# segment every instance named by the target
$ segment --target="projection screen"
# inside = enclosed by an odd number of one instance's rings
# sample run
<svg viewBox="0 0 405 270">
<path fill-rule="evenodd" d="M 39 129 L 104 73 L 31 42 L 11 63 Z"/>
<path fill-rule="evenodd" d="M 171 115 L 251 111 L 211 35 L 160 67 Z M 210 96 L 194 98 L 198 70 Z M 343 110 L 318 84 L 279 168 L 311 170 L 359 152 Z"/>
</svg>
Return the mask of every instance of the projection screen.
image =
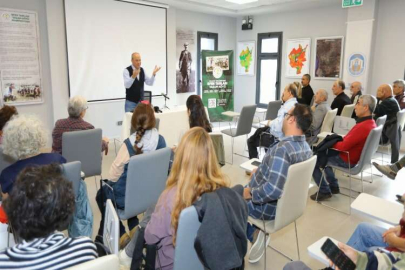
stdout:
<svg viewBox="0 0 405 270">
<path fill-rule="evenodd" d="M 69 96 L 82 95 L 89 101 L 95 101 L 112 100 L 125 98 L 125 89 L 123 81 L 123 70 L 131 64 L 131 53 L 140 52 L 142 59 L 142 65 L 147 75 L 152 76 L 152 72 L 155 66 L 160 66 L 161 70 L 157 73 L 153 87 L 145 84 L 145 90 L 152 91 L 152 95 L 159 95 L 167 92 L 167 8 L 147 5 L 134 2 L 114 0 L 65 0 L 65 12 L 67 43 L 69 82 Z"/>
</svg>

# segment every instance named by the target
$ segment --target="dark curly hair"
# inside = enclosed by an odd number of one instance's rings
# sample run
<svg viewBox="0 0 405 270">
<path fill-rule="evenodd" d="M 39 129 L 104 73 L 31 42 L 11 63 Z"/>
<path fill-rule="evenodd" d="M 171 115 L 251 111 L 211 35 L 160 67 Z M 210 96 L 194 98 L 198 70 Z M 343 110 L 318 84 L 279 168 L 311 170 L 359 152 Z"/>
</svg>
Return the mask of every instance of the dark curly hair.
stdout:
<svg viewBox="0 0 405 270">
<path fill-rule="evenodd" d="M 190 113 L 189 118 L 189 122 L 190 128 L 197 127 L 201 127 L 205 129 L 208 133 L 212 132 L 212 128 L 211 125 L 208 120 L 205 110 L 204 106 L 200 97 L 201 96 L 195 95 L 190 95 L 187 100 L 186 103 L 187 108 Z"/>
<path fill-rule="evenodd" d="M 143 147 L 138 148 L 137 144 L 140 142 L 146 131 L 151 129 L 155 127 L 156 125 L 156 121 L 153 108 L 149 105 L 141 103 L 139 103 L 136 107 L 133 113 L 131 121 L 132 128 L 135 133 L 136 131 L 136 137 L 135 141 L 134 148 L 136 155 L 143 153 L 142 149 Z"/>
<path fill-rule="evenodd" d="M 6 124 L 11 118 L 14 115 L 18 114 L 17 110 L 14 106 L 10 106 L 4 105 L 0 110 L 0 131 L 3 130 L 3 129 Z"/>
<path fill-rule="evenodd" d="M 72 183 L 63 177 L 60 166 L 56 164 L 42 166 L 36 166 L 28 167 L 19 174 L 11 192 L 8 198 L 4 201 L 3 206 L 12 227 L 17 236 L 27 241 L 30 241 L 36 238 L 45 238 L 57 230 L 61 231 L 66 229 L 71 220 L 75 207 L 75 198 Z"/>
</svg>

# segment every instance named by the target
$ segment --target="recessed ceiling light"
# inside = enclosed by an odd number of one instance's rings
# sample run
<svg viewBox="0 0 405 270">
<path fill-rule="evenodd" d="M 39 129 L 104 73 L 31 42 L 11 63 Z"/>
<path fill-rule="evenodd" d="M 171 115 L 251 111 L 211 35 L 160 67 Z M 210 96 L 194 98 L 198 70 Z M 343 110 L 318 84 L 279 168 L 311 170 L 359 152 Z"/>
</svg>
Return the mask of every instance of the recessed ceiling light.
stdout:
<svg viewBox="0 0 405 270">
<path fill-rule="evenodd" d="M 237 4 L 241 4 L 239 5 L 255 2 L 256 2 L 259 0 L 227 0 L 225 1 L 235 3 Z"/>
</svg>

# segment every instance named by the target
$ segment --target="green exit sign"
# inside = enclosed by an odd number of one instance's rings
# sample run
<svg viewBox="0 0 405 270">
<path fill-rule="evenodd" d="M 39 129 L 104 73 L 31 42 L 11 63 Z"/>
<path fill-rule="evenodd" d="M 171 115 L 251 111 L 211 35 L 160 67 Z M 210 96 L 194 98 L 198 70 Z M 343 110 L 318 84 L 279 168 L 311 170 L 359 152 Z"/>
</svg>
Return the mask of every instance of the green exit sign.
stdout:
<svg viewBox="0 0 405 270">
<path fill-rule="evenodd" d="M 342 8 L 346 8 L 351 7 L 359 6 L 363 5 L 363 0 L 342 0 Z"/>
</svg>

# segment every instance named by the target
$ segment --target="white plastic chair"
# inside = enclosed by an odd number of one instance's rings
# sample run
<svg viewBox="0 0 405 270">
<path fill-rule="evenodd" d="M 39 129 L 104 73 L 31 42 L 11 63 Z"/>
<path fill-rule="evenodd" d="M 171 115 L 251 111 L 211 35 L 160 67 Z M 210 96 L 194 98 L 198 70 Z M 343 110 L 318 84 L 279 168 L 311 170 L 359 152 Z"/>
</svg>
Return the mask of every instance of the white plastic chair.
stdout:
<svg viewBox="0 0 405 270">
<path fill-rule="evenodd" d="M 355 104 L 351 104 L 349 105 L 345 105 L 340 116 L 347 117 L 351 118 L 352 115 L 354 110 Z"/>
</svg>

